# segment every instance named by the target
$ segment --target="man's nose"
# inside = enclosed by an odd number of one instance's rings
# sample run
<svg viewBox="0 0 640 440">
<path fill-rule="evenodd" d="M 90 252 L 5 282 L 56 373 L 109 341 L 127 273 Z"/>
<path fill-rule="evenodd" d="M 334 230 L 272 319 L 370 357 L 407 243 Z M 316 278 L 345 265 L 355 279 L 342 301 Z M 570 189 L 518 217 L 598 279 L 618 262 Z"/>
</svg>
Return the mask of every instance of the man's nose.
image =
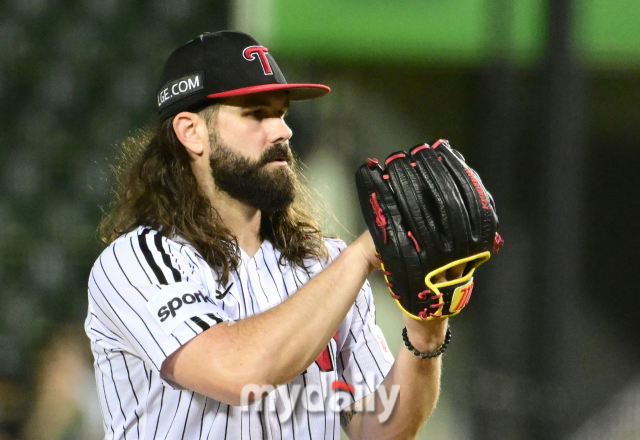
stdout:
<svg viewBox="0 0 640 440">
<path fill-rule="evenodd" d="M 292 136 L 292 131 L 286 123 L 283 118 L 272 118 L 269 122 L 269 143 L 272 144 L 288 141 Z"/>
</svg>

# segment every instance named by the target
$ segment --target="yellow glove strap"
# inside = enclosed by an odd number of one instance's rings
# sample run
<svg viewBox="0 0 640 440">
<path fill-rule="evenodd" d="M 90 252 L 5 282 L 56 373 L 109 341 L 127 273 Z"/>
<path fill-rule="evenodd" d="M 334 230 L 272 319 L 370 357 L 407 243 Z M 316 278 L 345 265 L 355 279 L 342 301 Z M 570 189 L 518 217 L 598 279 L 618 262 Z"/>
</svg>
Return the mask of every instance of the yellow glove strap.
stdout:
<svg viewBox="0 0 640 440">
<path fill-rule="evenodd" d="M 464 307 L 468 303 L 473 285 L 473 274 L 477 267 L 489 260 L 491 255 L 489 250 L 475 255 L 454 261 L 430 272 L 426 275 L 425 280 L 426 285 L 433 295 L 440 295 L 440 289 L 445 287 L 456 286 L 447 311 L 444 305 L 438 308 L 433 314 L 442 316 L 430 316 L 424 319 L 409 312 L 405 309 L 398 300 L 394 298 L 396 302 L 402 311 L 412 318 L 420 321 L 446 318 L 458 314 Z M 451 268 L 460 264 L 473 262 L 470 269 L 463 277 L 437 284 L 432 283 L 432 279 L 441 275 Z M 393 296 L 393 292 L 389 289 Z"/>
</svg>

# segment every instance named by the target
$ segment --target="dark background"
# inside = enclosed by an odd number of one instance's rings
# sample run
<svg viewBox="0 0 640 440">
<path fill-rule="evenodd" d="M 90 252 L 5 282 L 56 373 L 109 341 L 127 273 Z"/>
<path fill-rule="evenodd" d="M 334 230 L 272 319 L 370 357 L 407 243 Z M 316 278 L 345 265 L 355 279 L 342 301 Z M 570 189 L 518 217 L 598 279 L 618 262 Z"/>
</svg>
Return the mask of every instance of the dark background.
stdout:
<svg viewBox="0 0 640 440">
<path fill-rule="evenodd" d="M 344 188 L 333 189 L 321 182 L 336 181 L 351 185 L 354 170 L 368 156 L 385 157 L 389 152 L 445 137 L 465 155 L 496 199 L 505 246 L 479 273 L 472 305 L 451 322 L 456 334 L 446 355 L 442 403 L 423 433 L 426 439 L 437 430 L 439 438 L 514 439 L 638 438 L 640 337 L 637 215 L 640 198 L 640 69 L 631 65 L 590 65 L 576 55 L 571 37 L 572 2 L 548 0 L 544 16 L 542 56 L 525 66 L 514 63 L 498 50 L 482 63 L 452 65 L 421 61 L 316 60 L 312 57 L 273 54 L 290 82 L 321 82 L 334 89 L 326 99 L 294 105 L 288 121 L 294 132 L 293 144 L 338 216 L 352 234 L 364 229 L 357 206 Z M 91 354 L 81 326 L 86 314 L 86 282 L 90 268 L 103 247 L 95 232 L 102 208 L 109 203 L 109 162 L 115 155 L 117 144 L 139 127 L 155 123 L 155 91 L 162 64 L 172 49 L 201 33 L 233 27 L 231 5 L 228 1 L 17 0 L 0 2 L 0 182 L 0 439 L 34 438 L 69 439 L 98 438 L 102 424 L 92 411 Z M 395 314 L 380 286 L 376 284 L 379 315 Z M 391 325 L 384 330 L 391 345 L 398 348 L 399 329 Z"/>
</svg>

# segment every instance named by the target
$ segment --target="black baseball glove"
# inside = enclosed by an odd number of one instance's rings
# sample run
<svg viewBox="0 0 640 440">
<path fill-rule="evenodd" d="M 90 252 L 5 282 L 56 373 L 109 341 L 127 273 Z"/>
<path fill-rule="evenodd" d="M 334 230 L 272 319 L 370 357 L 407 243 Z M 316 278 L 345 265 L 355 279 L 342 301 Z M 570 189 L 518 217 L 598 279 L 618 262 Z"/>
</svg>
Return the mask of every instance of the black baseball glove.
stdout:
<svg viewBox="0 0 640 440">
<path fill-rule="evenodd" d="M 476 172 L 467 166 L 461 154 L 451 148 L 446 140 L 441 140 L 432 145 L 424 144 L 413 147 L 409 153 L 402 151 L 391 154 L 382 165 L 375 159 L 369 159 L 356 172 L 356 183 L 362 212 L 382 263 L 382 269 L 391 294 L 403 311 L 416 319 L 427 320 L 455 316 L 468 303 L 473 286 L 473 274 L 475 269 L 490 258 L 490 249 L 496 252 L 503 242 L 498 233 L 498 220 L 493 199 L 482 183 Z M 438 282 L 448 269 L 464 263 L 466 265 L 461 277 L 451 281 Z"/>
</svg>

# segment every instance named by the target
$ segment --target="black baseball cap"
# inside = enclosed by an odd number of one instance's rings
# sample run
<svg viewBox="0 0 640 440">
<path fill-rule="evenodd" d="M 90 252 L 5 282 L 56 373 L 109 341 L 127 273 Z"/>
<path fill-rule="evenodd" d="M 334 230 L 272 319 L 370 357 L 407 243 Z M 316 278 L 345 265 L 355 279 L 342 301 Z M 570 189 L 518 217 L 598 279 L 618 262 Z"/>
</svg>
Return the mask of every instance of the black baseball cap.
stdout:
<svg viewBox="0 0 640 440">
<path fill-rule="evenodd" d="M 287 90 L 289 99 L 293 101 L 317 98 L 330 93 L 330 87 L 317 84 L 288 84 L 278 66 L 266 47 L 262 46 L 252 37 L 242 32 L 230 31 L 220 31 L 201 35 L 176 49 L 169 57 L 165 64 L 157 94 L 158 113 L 162 121 L 180 112 L 204 108 L 209 100 L 276 90 Z"/>
</svg>

